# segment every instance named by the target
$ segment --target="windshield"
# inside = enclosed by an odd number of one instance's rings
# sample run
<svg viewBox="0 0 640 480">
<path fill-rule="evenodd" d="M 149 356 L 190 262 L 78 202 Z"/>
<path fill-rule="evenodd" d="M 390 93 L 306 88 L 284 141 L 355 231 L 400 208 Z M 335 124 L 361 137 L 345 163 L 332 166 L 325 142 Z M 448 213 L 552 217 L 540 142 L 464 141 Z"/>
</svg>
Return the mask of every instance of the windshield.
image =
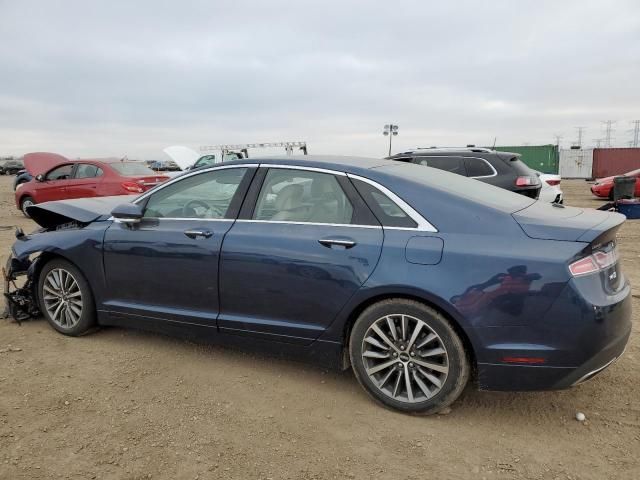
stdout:
<svg viewBox="0 0 640 480">
<path fill-rule="evenodd" d="M 108 164 L 121 175 L 126 176 L 135 176 L 148 175 L 151 176 L 157 174 L 152 170 L 145 164 L 141 162 L 117 162 Z"/>
</svg>

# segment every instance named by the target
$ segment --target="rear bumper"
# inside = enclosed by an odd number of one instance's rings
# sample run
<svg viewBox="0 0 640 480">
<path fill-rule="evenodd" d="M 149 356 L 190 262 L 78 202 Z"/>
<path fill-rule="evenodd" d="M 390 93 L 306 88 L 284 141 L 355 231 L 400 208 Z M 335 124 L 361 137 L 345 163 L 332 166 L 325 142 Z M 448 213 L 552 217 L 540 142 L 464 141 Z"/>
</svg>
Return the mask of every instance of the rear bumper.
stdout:
<svg viewBox="0 0 640 480">
<path fill-rule="evenodd" d="M 632 300 L 630 287 L 627 282 L 616 294 L 606 295 L 598 284 L 598 276 L 588 276 L 570 281 L 548 312 L 533 325 L 528 326 L 512 327 L 507 331 L 503 328 L 479 333 L 491 339 L 478 363 L 478 385 L 480 389 L 516 391 L 565 389 L 588 380 L 615 362 L 623 353 L 629 339 L 632 327 L 631 318 Z M 539 359 L 538 364 L 508 363 L 515 357 Z M 498 337 L 509 334 L 509 339 Z"/>
<path fill-rule="evenodd" d="M 532 366 L 516 365 L 486 364 L 478 364 L 478 387 L 483 390 L 508 391 L 528 391 L 559 390 L 569 388 L 589 380 L 610 366 L 622 356 L 629 339 L 631 328 L 626 333 L 596 355 L 577 368 L 565 367 Z"/>
</svg>

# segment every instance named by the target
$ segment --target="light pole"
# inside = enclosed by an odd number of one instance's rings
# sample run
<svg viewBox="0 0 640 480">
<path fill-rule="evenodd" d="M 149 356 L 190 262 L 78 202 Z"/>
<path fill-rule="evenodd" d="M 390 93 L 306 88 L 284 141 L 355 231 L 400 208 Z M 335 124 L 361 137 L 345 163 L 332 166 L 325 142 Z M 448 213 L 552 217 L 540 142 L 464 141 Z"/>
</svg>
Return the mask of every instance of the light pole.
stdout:
<svg viewBox="0 0 640 480">
<path fill-rule="evenodd" d="M 383 135 L 388 136 L 389 136 L 389 151 L 388 156 L 391 156 L 392 137 L 398 135 L 398 125 L 390 124 L 388 124 L 384 126 Z"/>
</svg>

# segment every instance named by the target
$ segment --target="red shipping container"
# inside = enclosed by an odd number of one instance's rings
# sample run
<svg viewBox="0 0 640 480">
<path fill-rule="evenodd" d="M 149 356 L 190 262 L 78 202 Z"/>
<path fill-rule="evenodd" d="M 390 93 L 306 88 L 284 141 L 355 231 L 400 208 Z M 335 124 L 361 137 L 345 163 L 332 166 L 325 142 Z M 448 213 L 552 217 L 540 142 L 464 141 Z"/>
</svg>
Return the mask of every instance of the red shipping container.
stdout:
<svg viewBox="0 0 640 480">
<path fill-rule="evenodd" d="M 592 178 L 601 178 L 624 174 L 633 170 L 640 169 L 640 148 L 596 148 L 593 153 Z"/>
</svg>

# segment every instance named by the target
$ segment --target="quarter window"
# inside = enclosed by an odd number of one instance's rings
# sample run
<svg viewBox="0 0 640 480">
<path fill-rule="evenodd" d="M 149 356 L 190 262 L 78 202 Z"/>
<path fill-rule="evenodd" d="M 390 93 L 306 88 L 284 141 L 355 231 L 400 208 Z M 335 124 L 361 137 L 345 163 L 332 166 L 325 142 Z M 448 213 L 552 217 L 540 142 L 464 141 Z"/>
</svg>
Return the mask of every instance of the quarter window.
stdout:
<svg viewBox="0 0 640 480">
<path fill-rule="evenodd" d="M 417 224 L 408 214 L 391 199 L 377 188 L 370 184 L 354 178 L 353 182 L 359 192 L 383 226 L 388 227 L 417 228 Z"/>
<path fill-rule="evenodd" d="M 353 207 L 334 175 L 330 174 L 303 170 L 283 169 L 269 169 L 266 176 L 254 210 L 253 219 L 267 221 L 344 224 L 351 224 L 354 211 Z"/>
<path fill-rule="evenodd" d="M 188 177 L 166 187 L 160 189 L 149 197 L 146 207 L 144 216 L 148 218 L 182 218 L 221 219 L 225 218 L 230 205 L 247 170 L 246 168 L 234 168 L 211 171 Z"/>
<path fill-rule="evenodd" d="M 491 176 L 495 174 L 493 167 L 485 160 L 478 158 L 465 158 L 465 162 L 467 174 L 467 176 L 472 177 L 478 177 Z"/>
</svg>

